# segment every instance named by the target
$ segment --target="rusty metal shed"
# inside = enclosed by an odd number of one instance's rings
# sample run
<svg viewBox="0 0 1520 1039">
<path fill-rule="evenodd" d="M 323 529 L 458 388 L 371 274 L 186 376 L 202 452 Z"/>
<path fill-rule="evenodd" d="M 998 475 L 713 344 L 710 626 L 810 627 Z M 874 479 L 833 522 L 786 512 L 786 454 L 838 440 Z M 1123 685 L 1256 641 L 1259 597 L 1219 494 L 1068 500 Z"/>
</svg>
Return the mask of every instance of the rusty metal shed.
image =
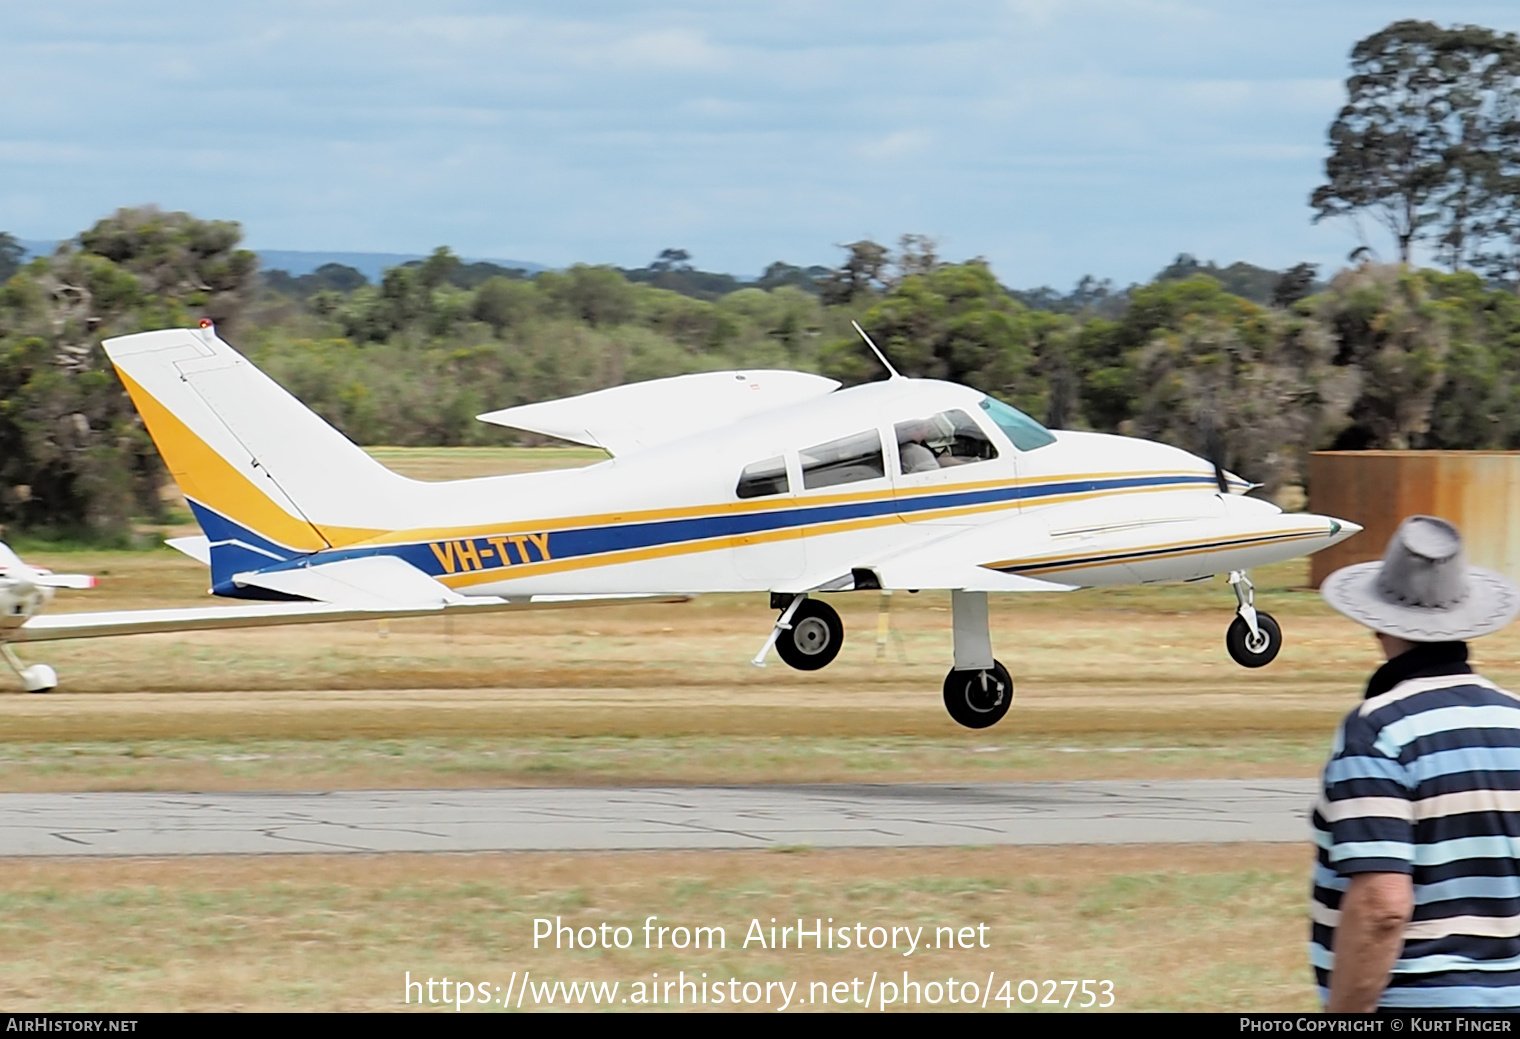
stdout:
<svg viewBox="0 0 1520 1039">
<path fill-rule="evenodd" d="M 1327 575 L 1344 565 L 1380 559 L 1388 541 L 1403 518 L 1418 514 L 1438 516 L 1455 524 L 1461 530 L 1471 564 L 1497 570 L 1520 583 L 1520 452 L 1450 451 L 1355 451 L 1313 453 L 1307 472 L 1308 511 L 1361 523 L 1364 532 L 1311 557 L 1311 583 L 1316 589 Z"/>
</svg>

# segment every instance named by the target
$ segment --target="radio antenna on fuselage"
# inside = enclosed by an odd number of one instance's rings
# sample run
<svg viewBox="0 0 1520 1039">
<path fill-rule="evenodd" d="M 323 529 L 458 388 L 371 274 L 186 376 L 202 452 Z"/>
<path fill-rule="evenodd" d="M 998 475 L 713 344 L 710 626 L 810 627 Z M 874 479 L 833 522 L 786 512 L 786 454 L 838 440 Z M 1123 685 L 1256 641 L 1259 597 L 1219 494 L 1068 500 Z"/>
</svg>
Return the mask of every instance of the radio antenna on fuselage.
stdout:
<svg viewBox="0 0 1520 1039">
<path fill-rule="evenodd" d="M 891 379 L 899 379 L 903 377 L 891 364 L 882 352 L 857 321 L 852 320 L 851 324 L 887 370 Z"/>
</svg>

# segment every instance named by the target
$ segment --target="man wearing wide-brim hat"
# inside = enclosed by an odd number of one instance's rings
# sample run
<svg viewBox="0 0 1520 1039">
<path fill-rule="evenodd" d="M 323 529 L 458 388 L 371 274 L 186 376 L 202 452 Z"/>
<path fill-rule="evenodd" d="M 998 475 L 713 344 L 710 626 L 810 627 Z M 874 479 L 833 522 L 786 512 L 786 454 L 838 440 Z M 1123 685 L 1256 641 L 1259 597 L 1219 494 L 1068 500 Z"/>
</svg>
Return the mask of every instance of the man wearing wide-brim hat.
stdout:
<svg viewBox="0 0 1520 1039">
<path fill-rule="evenodd" d="M 1340 726 L 1313 821 L 1318 850 L 1312 917 L 1311 959 L 1328 1011 L 1351 1012 L 1384 1009 L 1520 1009 L 1520 700 L 1471 671 L 1466 640 L 1501 630 L 1520 612 L 1520 588 L 1493 571 L 1467 566 L 1459 532 L 1445 520 L 1417 515 L 1402 522 L 1380 561 L 1345 567 L 1326 578 L 1320 591 L 1333 608 L 1374 631 L 1387 661 L 1369 680 L 1364 700 Z"/>
</svg>

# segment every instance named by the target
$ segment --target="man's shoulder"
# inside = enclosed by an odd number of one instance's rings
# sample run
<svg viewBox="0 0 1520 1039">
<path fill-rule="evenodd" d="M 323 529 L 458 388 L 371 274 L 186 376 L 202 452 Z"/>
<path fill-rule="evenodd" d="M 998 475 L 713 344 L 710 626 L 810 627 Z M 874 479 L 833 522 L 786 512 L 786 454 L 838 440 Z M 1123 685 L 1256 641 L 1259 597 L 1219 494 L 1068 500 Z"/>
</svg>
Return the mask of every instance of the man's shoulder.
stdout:
<svg viewBox="0 0 1520 1039">
<path fill-rule="evenodd" d="M 1520 697 L 1478 674 L 1467 673 L 1418 677 L 1404 680 L 1385 693 L 1366 699 L 1353 710 L 1348 718 L 1375 719 L 1441 709 L 1448 707 L 1489 706 L 1520 711 Z"/>
</svg>

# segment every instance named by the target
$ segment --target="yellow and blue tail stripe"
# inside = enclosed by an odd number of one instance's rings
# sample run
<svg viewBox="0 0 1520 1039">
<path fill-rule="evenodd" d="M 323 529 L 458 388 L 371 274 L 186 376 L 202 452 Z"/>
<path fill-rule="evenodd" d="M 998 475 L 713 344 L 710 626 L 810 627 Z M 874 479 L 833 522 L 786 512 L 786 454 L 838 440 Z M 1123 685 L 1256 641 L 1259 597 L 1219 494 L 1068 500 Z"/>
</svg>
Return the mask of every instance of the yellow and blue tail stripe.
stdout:
<svg viewBox="0 0 1520 1039">
<path fill-rule="evenodd" d="M 277 568 L 280 564 L 297 559 L 309 559 L 312 553 L 299 551 L 273 541 L 187 496 L 187 501 L 197 522 L 206 536 L 210 547 L 212 594 L 240 598 L 267 599 L 288 599 L 292 597 L 285 594 L 258 588 L 237 586 L 232 581 L 233 574 Z"/>
</svg>

